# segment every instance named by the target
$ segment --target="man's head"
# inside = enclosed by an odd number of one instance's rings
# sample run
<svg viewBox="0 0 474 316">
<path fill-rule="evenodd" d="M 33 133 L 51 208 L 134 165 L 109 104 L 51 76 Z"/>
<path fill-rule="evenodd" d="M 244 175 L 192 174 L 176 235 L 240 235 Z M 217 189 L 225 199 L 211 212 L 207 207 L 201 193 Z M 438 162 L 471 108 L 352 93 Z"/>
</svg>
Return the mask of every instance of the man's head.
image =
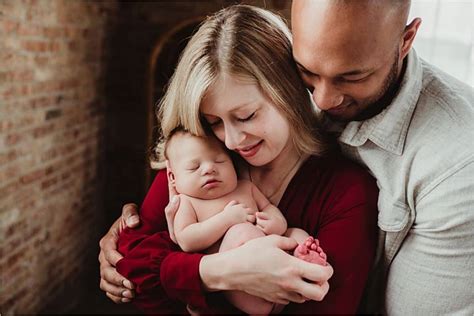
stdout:
<svg viewBox="0 0 474 316">
<path fill-rule="evenodd" d="M 307 86 L 312 92 L 316 105 L 334 119 L 342 121 L 361 120 L 368 118 L 378 113 L 390 102 L 397 90 L 404 60 L 410 49 L 421 21 L 417 18 L 407 25 L 410 0 L 298 0 L 292 3 L 293 54 L 300 70 L 301 75 Z"/>
<path fill-rule="evenodd" d="M 195 136 L 184 130 L 179 128 L 172 132 L 166 141 L 164 152 L 167 163 L 167 172 L 168 180 L 176 189 L 178 193 L 202 199 L 215 199 L 235 190 L 237 183 L 237 175 L 232 160 L 221 142 L 213 136 Z"/>
</svg>

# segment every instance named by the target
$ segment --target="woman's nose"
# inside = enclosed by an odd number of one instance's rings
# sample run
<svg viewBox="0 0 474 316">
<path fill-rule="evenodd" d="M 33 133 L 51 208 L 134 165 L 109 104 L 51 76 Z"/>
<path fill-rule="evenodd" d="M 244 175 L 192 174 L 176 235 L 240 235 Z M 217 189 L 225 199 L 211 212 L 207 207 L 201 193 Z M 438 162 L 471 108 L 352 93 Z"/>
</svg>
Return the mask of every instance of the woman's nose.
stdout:
<svg viewBox="0 0 474 316">
<path fill-rule="evenodd" d="M 226 126 L 225 129 L 225 137 L 224 141 L 227 148 L 231 150 L 235 150 L 242 142 L 244 138 L 245 137 L 243 132 L 237 128 L 233 126 Z"/>
</svg>

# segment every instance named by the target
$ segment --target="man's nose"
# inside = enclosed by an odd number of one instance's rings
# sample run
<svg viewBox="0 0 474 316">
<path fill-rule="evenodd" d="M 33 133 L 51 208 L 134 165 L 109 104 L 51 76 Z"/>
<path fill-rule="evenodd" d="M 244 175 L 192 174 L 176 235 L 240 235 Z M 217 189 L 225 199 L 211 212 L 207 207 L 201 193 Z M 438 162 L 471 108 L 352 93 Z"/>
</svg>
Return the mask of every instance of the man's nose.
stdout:
<svg viewBox="0 0 474 316">
<path fill-rule="evenodd" d="M 313 99 L 316 104 L 318 108 L 324 111 L 329 110 L 338 106 L 342 104 L 344 99 L 344 95 L 330 83 L 325 82 L 321 81 L 321 82 L 315 84 L 312 94 Z"/>
</svg>

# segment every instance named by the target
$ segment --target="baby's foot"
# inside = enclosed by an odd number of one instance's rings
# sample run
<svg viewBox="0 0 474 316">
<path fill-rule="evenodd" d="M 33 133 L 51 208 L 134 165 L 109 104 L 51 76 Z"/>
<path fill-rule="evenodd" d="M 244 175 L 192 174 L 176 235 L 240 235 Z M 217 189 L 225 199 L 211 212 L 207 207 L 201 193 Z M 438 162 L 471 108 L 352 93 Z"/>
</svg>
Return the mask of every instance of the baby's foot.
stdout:
<svg viewBox="0 0 474 316">
<path fill-rule="evenodd" d="M 325 266 L 327 265 L 327 257 L 322 249 L 319 244 L 319 240 L 314 238 L 310 236 L 301 244 L 297 246 L 297 247 L 294 251 L 294 256 L 303 260 Z"/>
</svg>

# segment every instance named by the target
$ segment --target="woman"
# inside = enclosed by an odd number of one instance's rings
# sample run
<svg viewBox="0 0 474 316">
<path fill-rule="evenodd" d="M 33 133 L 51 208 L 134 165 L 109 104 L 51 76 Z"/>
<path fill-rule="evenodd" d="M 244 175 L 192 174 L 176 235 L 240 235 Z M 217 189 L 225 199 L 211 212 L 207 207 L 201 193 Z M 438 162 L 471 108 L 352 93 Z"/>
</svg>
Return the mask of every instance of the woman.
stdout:
<svg viewBox="0 0 474 316">
<path fill-rule="evenodd" d="M 221 253 L 209 255 L 184 253 L 173 243 L 168 234 L 164 211 L 169 200 L 165 171 L 158 174 L 140 210 L 141 226 L 137 229 L 124 229 L 120 251 L 126 256 L 117 263 L 118 270 L 137 285 L 135 303 L 148 312 L 185 312 L 186 304 L 205 312 L 228 311 L 228 307 L 216 291 L 227 290 L 240 290 L 278 304 L 288 304 L 283 313 L 355 313 L 358 305 L 375 252 L 377 188 L 372 178 L 357 166 L 343 159 L 336 153 L 326 150 L 308 94 L 298 74 L 291 52 L 291 35 L 283 21 L 269 11 L 249 6 L 239 5 L 224 9 L 207 19 L 190 41 L 184 51 L 160 108 L 161 127 L 165 138 L 176 126 L 182 126 L 198 136 L 210 130 L 240 157 L 239 176 L 253 182 L 273 204 L 278 206 L 287 219 L 289 227 L 300 227 L 320 240 L 335 271 L 329 283 L 331 288 L 326 296 L 331 269 L 302 261 L 285 253 L 298 246 L 294 240 L 279 236 L 268 236 L 249 241 L 240 247 Z M 101 255 L 102 284 L 119 283 L 107 277 L 111 268 L 107 266 L 112 262 L 113 246 L 105 246 L 107 240 L 113 240 L 114 229 L 101 243 L 106 249 Z"/>
</svg>

